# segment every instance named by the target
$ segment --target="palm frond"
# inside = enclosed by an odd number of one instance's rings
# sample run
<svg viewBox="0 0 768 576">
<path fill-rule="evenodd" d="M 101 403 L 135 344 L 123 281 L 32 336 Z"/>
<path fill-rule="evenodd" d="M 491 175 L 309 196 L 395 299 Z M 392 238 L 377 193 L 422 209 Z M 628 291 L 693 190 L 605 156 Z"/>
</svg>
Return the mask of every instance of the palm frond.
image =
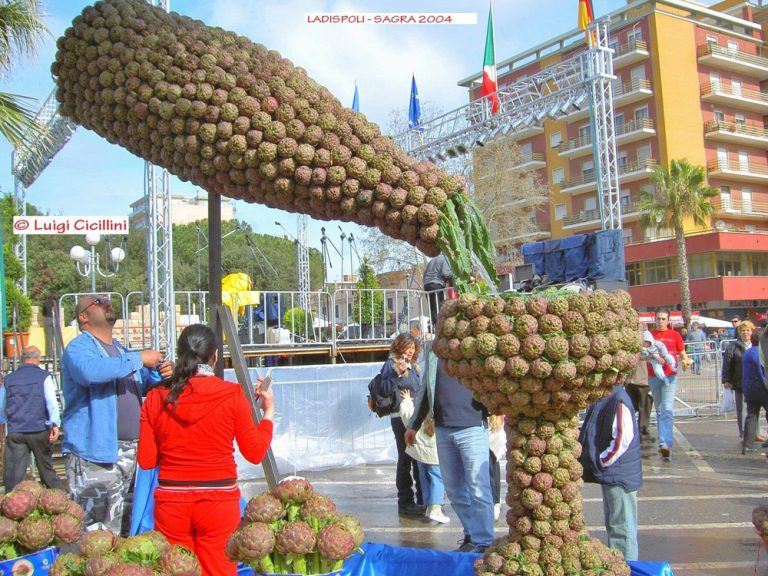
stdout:
<svg viewBox="0 0 768 576">
<path fill-rule="evenodd" d="M 0 92 L 0 133 L 16 148 L 30 145 L 35 140 L 46 137 L 45 133 L 35 121 L 35 111 L 24 102 L 35 102 L 34 99 L 24 96 Z"/>
<path fill-rule="evenodd" d="M 38 2 L 34 0 L 0 0 L 0 70 L 7 72 L 22 59 L 35 56 L 38 43 L 46 36 L 50 34 L 43 21 Z"/>
</svg>

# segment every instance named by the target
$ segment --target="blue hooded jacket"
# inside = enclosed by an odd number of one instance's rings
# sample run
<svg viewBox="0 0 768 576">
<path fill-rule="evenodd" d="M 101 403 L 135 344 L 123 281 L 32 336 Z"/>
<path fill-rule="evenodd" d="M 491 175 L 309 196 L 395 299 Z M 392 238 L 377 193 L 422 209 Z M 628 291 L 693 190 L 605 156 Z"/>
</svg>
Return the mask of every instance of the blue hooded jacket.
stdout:
<svg viewBox="0 0 768 576">
<path fill-rule="evenodd" d="M 744 354 L 742 360 L 742 389 L 744 396 L 746 402 L 763 406 L 768 406 L 768 390 L 766 387 L 766 377 L 765 370 L 760 361 L 760 355 L 759 346 L 751 346 Z"/>
</svg>

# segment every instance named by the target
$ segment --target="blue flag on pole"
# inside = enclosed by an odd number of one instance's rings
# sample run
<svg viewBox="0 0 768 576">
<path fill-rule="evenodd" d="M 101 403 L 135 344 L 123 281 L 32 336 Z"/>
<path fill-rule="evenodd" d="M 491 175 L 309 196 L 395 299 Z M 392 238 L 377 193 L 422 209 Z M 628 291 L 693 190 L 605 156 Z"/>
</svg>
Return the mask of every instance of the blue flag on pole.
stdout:
<svg viewBox="0 0 768 576">
<path fill-rule="evenodd" d="M 409 106 L 409 116 L 408 127 L 412 130 L 422 131 L 421 122 L 422 124 L 420 102 L 414 74 L 412 77 L 412 81 Z"/>
<path fill-rule="evenodd" d="M 355 88 L 352 105 L 352 110 L 356 112 L 359 112 L 359 96 L 357 84 L 355 84 Z"/>
</svg>

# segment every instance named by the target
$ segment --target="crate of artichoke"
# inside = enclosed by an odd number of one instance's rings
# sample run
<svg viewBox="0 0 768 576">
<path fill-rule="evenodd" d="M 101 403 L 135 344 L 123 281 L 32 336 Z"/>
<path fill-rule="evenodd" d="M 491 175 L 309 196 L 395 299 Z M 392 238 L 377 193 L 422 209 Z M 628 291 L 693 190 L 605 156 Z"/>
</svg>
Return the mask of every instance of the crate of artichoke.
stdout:
<svg viewBox="0 0 768 576">
<path fill-rule="evenodd" d="M 58 553 L 58 545 L 76 542 L 83 532 L 83 510 L 61 490 L 47 489 L 38 483 L 30 480 L 21 482 L 11 491 L 2 497 L 0 506 L 0 574 L 47 573 Z"/>
<path fill-rule="evenodd" d="M 358 519 L 350 515 L 341 516 L 337 514 L 335 505 L 330 499 L 315 492 L 309 482 L 305 478 L 291 477 L 280 482 L 274 491 L 261 493 L 248 502 L 242 522 L 227 542 L 227 554 L 232 559 L 242 562 L 258 574 L 323 574 L 338 573 L 342 568 L 344 561 L 360 550 L 364 534 Z"/>
</svg>

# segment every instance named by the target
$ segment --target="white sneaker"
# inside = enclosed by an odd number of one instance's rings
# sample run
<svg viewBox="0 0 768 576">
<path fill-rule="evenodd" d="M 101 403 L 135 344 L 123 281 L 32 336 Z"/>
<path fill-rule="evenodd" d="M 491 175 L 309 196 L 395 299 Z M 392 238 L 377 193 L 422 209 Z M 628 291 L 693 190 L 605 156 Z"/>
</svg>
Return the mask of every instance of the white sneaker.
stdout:
<svg viewBox="0 0 768 576">
<path fill-rule="evenodd" d="M 500 515 L 501 505 L 500 503 L 496 503 L 495 505 L 494 503 L 494 521 L 498 520 Z"/>
<path fill-rule="evenodd" d="M 427 519 L 437 522 L 441 524 L 446 524 L 450 522 L 450 517 L 445 516 L 440 505 L 433 505 L 428 507 L 426 514 Z"/>
</svg>

